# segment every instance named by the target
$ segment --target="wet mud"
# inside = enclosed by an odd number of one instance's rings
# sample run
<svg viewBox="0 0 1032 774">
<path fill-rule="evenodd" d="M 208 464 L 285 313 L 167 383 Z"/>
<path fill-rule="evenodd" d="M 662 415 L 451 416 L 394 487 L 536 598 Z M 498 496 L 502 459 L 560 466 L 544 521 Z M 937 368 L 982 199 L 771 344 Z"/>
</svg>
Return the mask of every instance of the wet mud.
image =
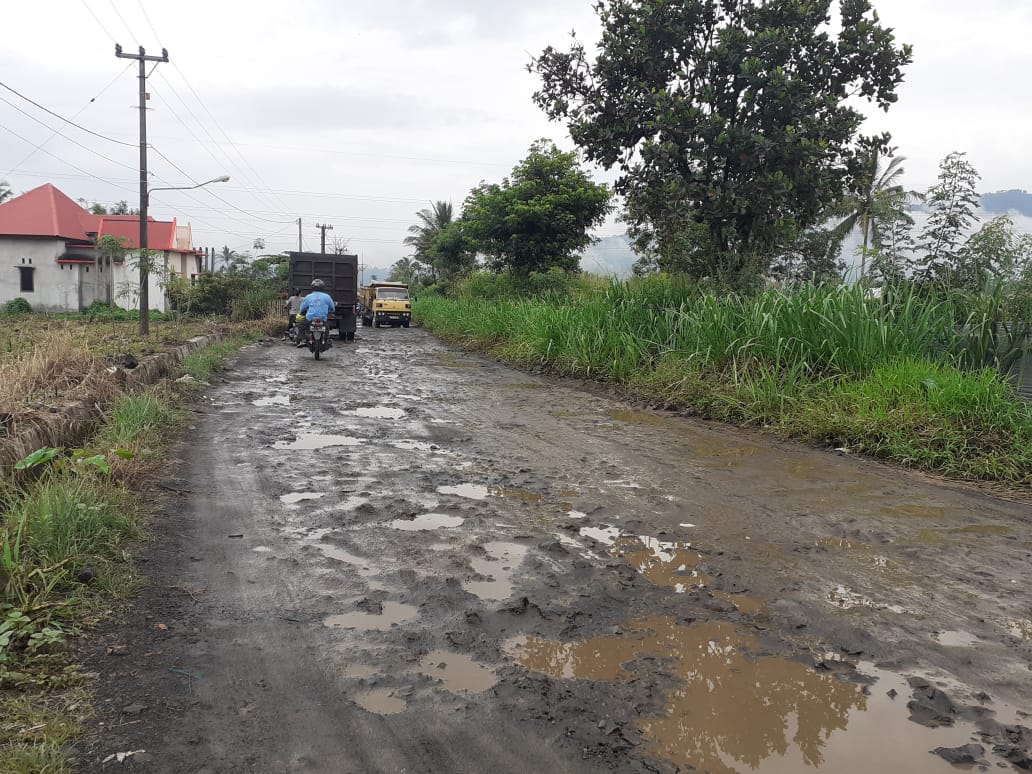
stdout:
<svg viewBox="0 0 1032 774">
<path fill-rule="evenodd" d="M 445 347 L 419 329 L 361 330 L 358 342 L 336 347 L 318 363 L 286 345 L 255 345 L 206 396 L 171 473 L 191 485 L 158 515 L 154 545 L 143 566 L 150 582 L 123 625 L 92 638 L 85 655 L 98 675 L 99 717 L 80 756 L 84 771 L 305 772 L 804 772 L 950 772 L 955 765 L 1028 771 L 1032 698 L 1032 596 L 1026 580 L 1032 561 L 1030 506 L 846 456 L 779 442 L 757 434 L 627 405 L 595 388 L 533 376 Z M 147 750 L 117 765 L 101 761 L 123 750 Z M 121 708 L 144 705 L 128 724 Z"/>
</svg>

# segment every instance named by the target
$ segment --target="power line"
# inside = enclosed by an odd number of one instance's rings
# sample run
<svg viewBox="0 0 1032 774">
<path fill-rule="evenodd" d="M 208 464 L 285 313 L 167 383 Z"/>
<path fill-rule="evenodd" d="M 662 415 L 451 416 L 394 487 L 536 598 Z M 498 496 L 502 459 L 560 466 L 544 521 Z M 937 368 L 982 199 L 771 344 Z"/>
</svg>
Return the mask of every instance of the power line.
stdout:
<svg viewBox="0 0 1032 774">
<path fill-rule="evenodd" d="M 127 65 L 125 69 L 119 73 L 91 99 L 73 115 L 73 120 L 81 114 L 107 91 L 127 72 L 131 65 Z M 19 169 L 24 163 L 34 156 L 37 151 L 42 150 L 43 146 L 47 145 L 55 136 L 63 136 L 62 130 L 52 130 L 52 134 L 38 146 L 34 146 L 34 150 L 24 157 L 12 168 L 4 176 L 8 176 Z"/>
<path fill-rule="evenodd" d="M 143 4 L 142 0 L 138 0 L 139 7 L 151 31 L 154 35 L 155 39 L 159 46 L 162 45 L 157 31 L 152 23 Z"/>
<path fill-rule="evenodd" d="M 86 176 L 121 190 L 128 190 L 102 177 L 93 174 L 61 158 L 19 134 L 5 125 L 0 124 L 0 128 L 15 136 L 38 151 L 42 152 L 63 164 L 81 172 Z"/>
<path fill-rule="evenodd" d="M 116 43 L 114 36 L 109 31 L 88 5 L 87 0 L 80 0 L 86 9 L 105 33 L 110 38 L 112 43 Z"/>
<path fill-rule="evenodd" d="M 14 89 L 5 83 L 0 82 L 0 86 L 45 112 L 65 122 L 65 124 L 73 126 L 89 134 L 113 143 L 129 147 L 136 147 L 135 144 L 111 138 L 80 125 L 71 120 L 66 118 L 51 110 Z"/>
<path fill-rule="evenodd" d="M 123 17 L 115 4 L 114 0 L 109 0 L 111 6 L 133 41 L 137 44 L 138 48 L 141 45 L 138 38 L 135 35 Z"/>
<path fill-rule="evenodd" d="M 159 78 L 166 84 L 172 93 L 209 139 L 212 145 L 222 153 L 226 162 L 238 172 L 244 172 L 224 150 L 205 125 L 197 116 L 171 83 L 162 73 L 158 73 Z M 218 164 L 223 164 L 209 148 L 186 123 L 170 104 L 161 96 L 159 91 L 155 93 L 168 108 L 173 117 L 178 121 Z M 267 199 L 266 204 L 276 208 L 277 204 L 271 199 Z M 249 193 L 257 193 L 249 189 L 244 189 Z M 247 174 L 240 174 L 246 180 Z"/>
<path fill-rule="evenodd" d="M 259 183 L 267 190 L 271 192 L 271 189 L 258 172 L 254 168 L 229 136 L 189 81 L 177 65 L 173 62 L 173 68 L 179 75 L 202 107 L 228 142 L 233 149 L 244 163 L 254 174 Z M 286 203 L 280 199 L 279 203 L 286 209 L 288 209 Z"/>
<path fill-rule="evenodd" d="M 269 219 L 252 213 L 238 207 L 222 197 L 214 191 L 206 188 L 205 192 L 234 209 L 253 218 L 276 224 L 292 223 L 295 221 L 282 221 Z M 192 177 L 152 145 L 151 148 L 154 152 L 166 161 L 192 182 L 197 183 Z"/>
<path fill-rule="evenodd" d="M 68 137 L 61 136 L 63 139 L 113 164 L 132 170 L 134 167 L 113 159 L 90 148 Z M 33 116 L 5 98 L 0 95 L 0 101 L 7 104 L 33 121 L 47 129 L 54 131 L 53 128 Z"/>
</svg>

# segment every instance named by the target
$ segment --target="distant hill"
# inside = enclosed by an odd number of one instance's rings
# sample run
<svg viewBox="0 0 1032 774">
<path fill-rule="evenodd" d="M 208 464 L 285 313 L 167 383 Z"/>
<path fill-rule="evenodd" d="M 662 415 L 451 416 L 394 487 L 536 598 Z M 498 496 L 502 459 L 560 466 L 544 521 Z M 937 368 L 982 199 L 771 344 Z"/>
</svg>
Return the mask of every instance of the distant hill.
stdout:
<svg viewBox="0 0 1032 774">
<path fill-rule="evenodd" d="M 984 194 L 981 197 L 981 207 L 989 213 L 998 214 L 1005 214 L 1009 212 L 1016 212 L 1027 217 L 1032 217 L 1032 194 L 1023 190 L 1010 190 Z"/>
</svg>

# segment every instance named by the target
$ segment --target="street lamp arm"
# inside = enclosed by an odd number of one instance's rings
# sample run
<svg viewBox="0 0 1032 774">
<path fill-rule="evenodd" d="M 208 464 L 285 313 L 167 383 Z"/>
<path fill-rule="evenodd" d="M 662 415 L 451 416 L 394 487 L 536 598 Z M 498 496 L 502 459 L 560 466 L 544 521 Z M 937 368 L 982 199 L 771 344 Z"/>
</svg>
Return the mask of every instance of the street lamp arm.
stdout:
<svg viewBox="0 0 1032 774">
<path fill-rule="evenodd" d="M 223 175 L 207 181 L 190 186 L 181 186 L 159 187 L 149 188 L 147 193 L 164 190 L 190 190 L 202 187 L 214 183 L 220 183 L 229 182 L 230 178 L 228 175 Z"/>
</svg>

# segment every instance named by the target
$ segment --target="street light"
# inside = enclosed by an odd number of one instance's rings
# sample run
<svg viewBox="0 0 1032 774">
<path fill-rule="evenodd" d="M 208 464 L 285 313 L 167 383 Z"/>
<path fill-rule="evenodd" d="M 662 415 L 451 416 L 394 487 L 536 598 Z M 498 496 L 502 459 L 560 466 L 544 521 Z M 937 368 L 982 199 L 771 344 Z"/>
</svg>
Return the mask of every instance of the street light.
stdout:
<svg viewBox="0 0 1032 774">
<path fill-rule="evenodd" d="M 230 180 L 229 175 L 223 175 L 207 181 L 189 186 L 177 186 L 146 188 L 141 186 L 142 192 L 140 210 L 140 256 L 139 275 L 140 291 L 139 295 L 140 309 L 140 337 L 149 337 L 149 270 L 148 241 L 148 213 L 149 197 L 152 192 L 166 190 L 190 190 L 206 186 L 212 183 L 224 183 Z"/>
</svg>

